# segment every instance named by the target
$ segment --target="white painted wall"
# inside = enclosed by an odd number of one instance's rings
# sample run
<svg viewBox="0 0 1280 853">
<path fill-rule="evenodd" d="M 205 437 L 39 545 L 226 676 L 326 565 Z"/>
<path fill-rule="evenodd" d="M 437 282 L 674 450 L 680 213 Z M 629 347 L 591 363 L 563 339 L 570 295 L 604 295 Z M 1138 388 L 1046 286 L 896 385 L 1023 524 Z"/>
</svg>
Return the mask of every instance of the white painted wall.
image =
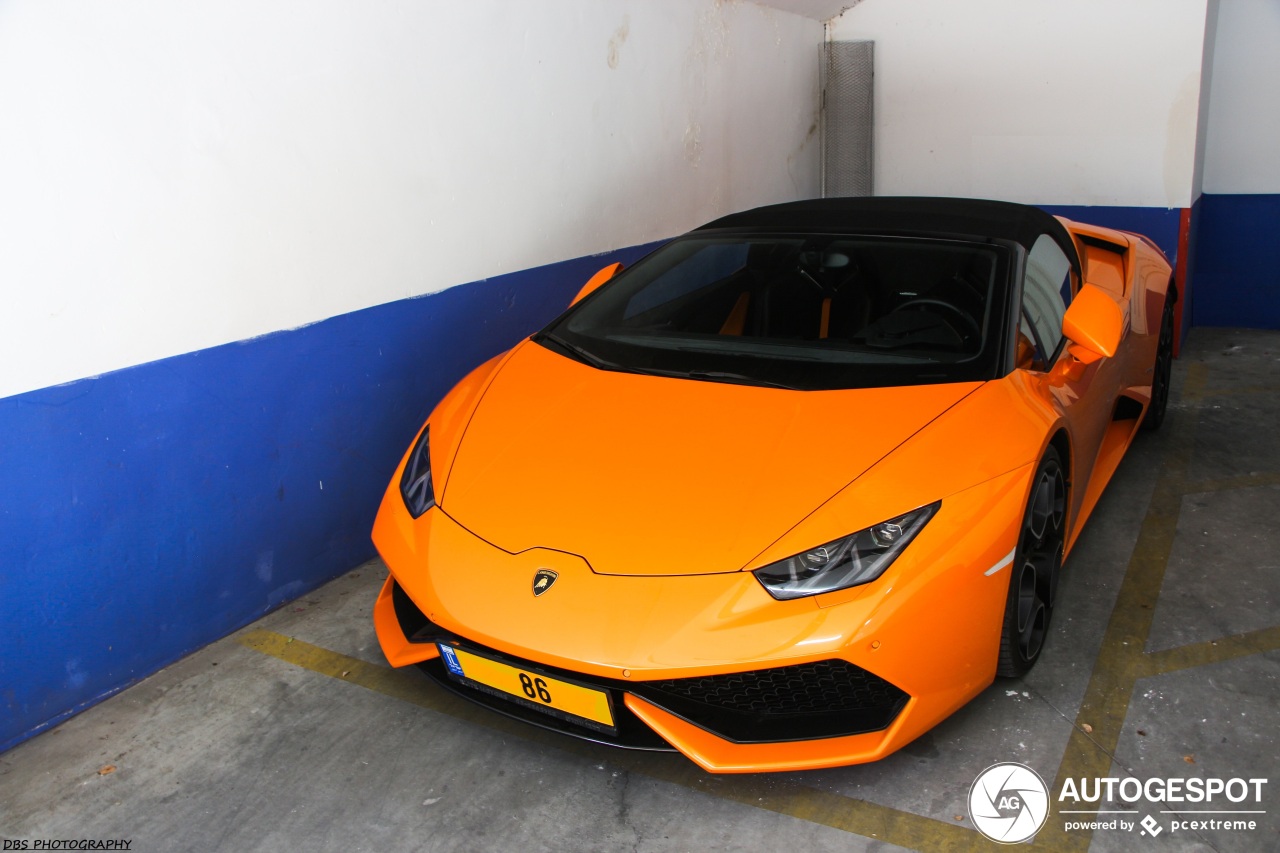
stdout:
<svg viewBox="0 0 1280 853">
<path fill-rule="evenodd" d="M 1205 21 L 1202 52 L 1200 66 L 1199 100 L 1197 110 L 1197 125 L 1193 175 L 1190 199 L 1193 204 L 1204 192 L 1204 176 L 1207 146 L 1207 134 L 1213 65 L 1213 57 L 1217 34 L 1217 27 L 1219 0 L 1206 0 Z"/>
<path fill-rule="evenodd" d="M 1218 9 L 1206 145 L 1204 191 L 1210 193 L 1280 193 L 1280 87 L 1280 3 L 1275 0 L 1221 0 Z"/>
<path fill-rule="evenodd" d="M 1181 207 L 1192 201 L 1200 75 L 1207 0 L 964 0 L 864 0 L 830 23 L 833 40 L 875 40 L 875 184 L 877 194 L 927 194 L 992 197 L 1028 203 Z"/>
<path fill-rule="evenodd" d="M 776 10 L 719 0 L 439 0 L 354 3 L 343 0 L 232 0 L 77 2 L 70 0 L 6 0 L 0 14 L 0 397 L 188 351 L 296 326 L 367 306 L 521 269 L 670 236 L 726 212 L 818 193 L 817 73 L 823 24 Z"/>
</svg>

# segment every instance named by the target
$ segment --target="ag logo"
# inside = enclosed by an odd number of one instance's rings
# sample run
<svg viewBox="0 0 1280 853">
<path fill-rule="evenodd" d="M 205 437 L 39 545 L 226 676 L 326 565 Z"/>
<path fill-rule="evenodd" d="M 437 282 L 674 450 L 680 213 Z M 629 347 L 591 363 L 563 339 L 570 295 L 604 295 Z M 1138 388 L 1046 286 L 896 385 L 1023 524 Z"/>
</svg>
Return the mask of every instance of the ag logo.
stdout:
<svg viewBox="0 0 1280 853">
<path fill-rule="evenodd" d="M 976 828 L 986 837 L 1000 843 L 1019 843 L 1032 838 L 1043 826 L 1048 815 L 1049 801 L 1048 790 L 1042 778 L 1033 769 L 1021 764 L 1008 762 L 994 765 L 983 771 L 974 781 L 969 794 L 969 814 Z"/>
<path fill-rule="evenodd" d="M 534 577 L 533 584 L 533 594 L 538 597 L 548 590 L 554 583 L 558 576 L 557 572 L 547 569 L 539 569 Z"/>
</svg>

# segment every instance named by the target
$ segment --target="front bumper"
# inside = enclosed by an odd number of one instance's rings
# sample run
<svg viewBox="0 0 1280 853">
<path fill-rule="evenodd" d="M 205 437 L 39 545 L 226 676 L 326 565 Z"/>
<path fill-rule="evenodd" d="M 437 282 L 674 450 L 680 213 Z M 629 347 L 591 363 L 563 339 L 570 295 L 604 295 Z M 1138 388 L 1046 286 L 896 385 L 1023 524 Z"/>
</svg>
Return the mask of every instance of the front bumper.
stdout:
<svg viewBox="0 0 1280 853">
<path fill-rule="evenodd" d="M 677 749 L 710 772 L 749 772 L 830 767 L 876 760 L 905 745 L 972 698 L 993 680 L 1008 573 L 985 574 L 1012 549 L 1025 496 L 1018 471 L 948 498 L 941 513 L 878 582 L 826 596 L 781 602 L 771 599 L 749 572 L 669 577 L 598 576 L 581 557 L 543 548 L 510 555 L 472 534 L 437 507 L 413 521 L 400 504 L 398 489 L 389 489 L 375 525 L 374 540 L 391 573 L 375 607 L 375 626 L 385 654 L 394 666 L 417 664 L 448 688 L 499 712 L 575 736 L 634 749 Z M 608 690 L 616 713 L 616 732 L 596 732 L 453 681 L 438 658 L 441 641 L 499 657 L 516 667 Z M 559 572 L 557 587 L 534 599 L 531 579 L 544 566 Z"/>
<path fill-rule="evenodd" d="M 425 672 L 443 686 L 471 700 L 518 719 L 578 737 L 627 748 L 672 750 L 629 706 L 632 701 L 642 702 L 642 712 L 659 711 L 702 729 L 733 744 L 774 743 L 862 734 L 886 729 L 910 700 L 906 693 L 875 675 L 839 659 L 719 675 L 635 682 L 592 676 L 544 665 L 481 647 L 429 621 L 392 577 L 387 579 L 377 604 L 380 639 L 392 633 L 431 656 L 417 663 Z M 609 694 L 616 719 L 612 731 L 538 709 L 536 703 L 503 697 L 452 678 L 437 652 L 439 643 L 475 651 L 524 671 L 595 687 Z"/>
</svg>

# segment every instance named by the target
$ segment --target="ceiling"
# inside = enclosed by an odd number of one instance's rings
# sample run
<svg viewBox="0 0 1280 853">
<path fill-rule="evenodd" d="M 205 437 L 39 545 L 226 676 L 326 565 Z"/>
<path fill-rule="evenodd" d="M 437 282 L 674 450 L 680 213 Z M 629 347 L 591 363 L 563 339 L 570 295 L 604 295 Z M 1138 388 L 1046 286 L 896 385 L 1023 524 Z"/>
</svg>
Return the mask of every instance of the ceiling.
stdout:
<svg viewBox="0 0 1280 853">
<path fill-rule="evenodd" d="M 820 21 L 826 21 L 841 14 L 845 10 L 857 4 L 861 0 L 752 0 L 758 5 L 765 6 Z"/>
</svg>

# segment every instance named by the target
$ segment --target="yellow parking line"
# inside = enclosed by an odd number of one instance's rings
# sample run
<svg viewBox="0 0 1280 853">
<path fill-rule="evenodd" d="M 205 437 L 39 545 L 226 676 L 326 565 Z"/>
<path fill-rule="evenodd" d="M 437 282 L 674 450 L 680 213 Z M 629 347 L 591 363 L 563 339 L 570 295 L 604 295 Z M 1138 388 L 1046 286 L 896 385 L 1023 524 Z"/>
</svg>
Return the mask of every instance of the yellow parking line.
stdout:
<svg viewBox="0 0 1280 853">
<path fill-rule="evenodd" d="M 240 644 L 299 667 L 434 710 L 448 713 L 453 695 L 439 691 L 425 691 L 421 682 L 412 671 L 394 669 L 387 666 L 374 664 L 335 652 L 267 630 L 254 629 L 235 638 Z"/>
<path fill-rule="evenodd" d="M 1205 642 L 1190 644 L 1145 655 L 1143 666 L 1145 676 L 1165 674 L 1204 665 L 1280 649 L 1280 626 L 1276 626 L 1242 633 Z"/>
<path fill-rule="evenodd" d="M 1213 397 L 1239 395 L 1259 395 L 1266 394 L 1273 395 L 1280 394 L 1280 386 L 1269 386 L 1260 385 L 1256 386 L 1216 387 L 1205 391 L 1205 397 Z"/>
<path fill-rule="evenodd" d="M 960 851 L 993 849 L 994 845 L 987 842 L 967 824 L 952 823 L 842 795 L 810 788 L 785 777 L 754 775 L 708 776 L 679 755 L 628 753 L 621 761 L 609 760 L 634 772 L 708 793 L 720 798 L 880 841 L 919 851 Z"/>
<path fill-rule="evenodd" d="M 1187 376 L 1180 393 L 1179 398 L 1182 403 L 1195 405 L 1200 403 L 1204 398 L 1213 392 L 1208 381 L 1209 368 L 1206 364 L 1200 363 L 1189 364 Z"/>
<path fill-rule="evenodd" d="M 710 776 L 679 754 L 616 750 L 553 734 L 480 708 L 432 685 L 413 671 L 379 666 L 267 630 L 255 629 L 235 638 L 244 646 L 299 667 L 506 734 L 591 758 L 621 769 L 709 794 L 716 797 L 919 851 L 959 851 L 988 848 L 986 842 L 971 828 L 836 794 L 812 789 L 781 776 Z"/>
<path fill-rule="evenodd" d="M 1191 482 L 1185 485 L 1184 494 L 1195 494 L 1280 484 L 1280 472 L 1254 472 L 1247 474 L 1222 478 L 1217 478 Z"/>
<path fill-rule="evenodd" d="M 270 631 L 258 629 L 249 631 L 236 638 L 241 644 L 295 666 L 333 678 L 452 717 L 525 739 L 556 744 L 555 736 L 542 730 L 484 710 L 432 684 L 412 668 L 398 669 L 371 663 Z"/>
</svg>

